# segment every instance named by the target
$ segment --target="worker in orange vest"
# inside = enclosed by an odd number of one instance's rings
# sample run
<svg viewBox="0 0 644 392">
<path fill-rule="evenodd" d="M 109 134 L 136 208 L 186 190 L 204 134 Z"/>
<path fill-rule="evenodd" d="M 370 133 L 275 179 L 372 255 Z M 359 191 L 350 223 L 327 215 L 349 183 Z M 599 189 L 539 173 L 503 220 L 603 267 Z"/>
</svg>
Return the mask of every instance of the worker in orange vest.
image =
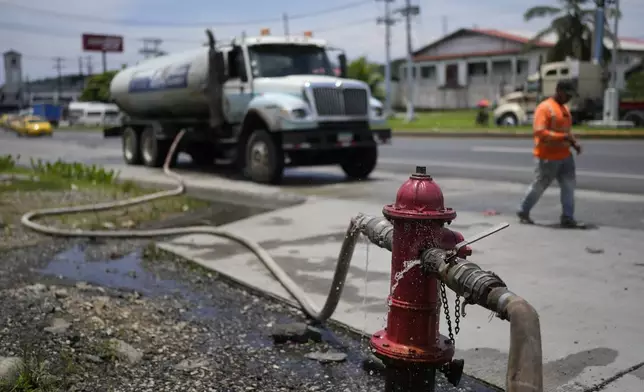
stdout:
<svg viewBox="0 0 644 392">
<path fill-rule="evenodd" d="M 574 194 L 576 183 L 576 177 L 575 160 L 570 150 L 571 146 L 577 153 L 581 155 L 582 149 L 571 130 L 572 120 L 570 111 L 564 106 L 577 93 L 573 81 L 563 80 L 557 84 L 555 94 L 538 105 L 534 114 L 533 128 L 535 145 L 533 150 L 533 154 L 537 160 L 536 177 L 530 186 L 526 195 L 521 203 L 517 214 L 521 223 L 534 224 L 530 216 L 531 210 L 555 178 L 559 185 L 561 194 L 562 212 L 560 220 L 561 226 L 567 228 L 575 228 L 582 225 L 574 219 Z"/>
</svg>

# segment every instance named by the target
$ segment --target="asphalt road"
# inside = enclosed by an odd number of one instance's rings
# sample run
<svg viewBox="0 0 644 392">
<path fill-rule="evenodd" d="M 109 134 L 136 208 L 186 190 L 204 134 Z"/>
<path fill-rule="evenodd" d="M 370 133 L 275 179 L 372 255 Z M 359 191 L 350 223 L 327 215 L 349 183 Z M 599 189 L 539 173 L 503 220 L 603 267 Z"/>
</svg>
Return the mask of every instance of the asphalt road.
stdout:
<svg viewBox="0 0 644 392">
<path fill-rule="evenodd" d="M 379 166 L 371 181 L 347 183 L 338 168 L 302 168 L 289 172 L 285 187 L 290 191 L 333 197 L 376 200 L 385 203 L 391 203 L 397 188 L 417 165 L 425 165 L 443 188 L 448 206 L 461 210 L 481 212 L 489 210 L 512 215 L 534 174 L 534 164 L 531 152 L 531 141 L 527 139 L 494 139 L 442 138 L 415 139 L 398 137 L 392 144 L 381 149 Z M 600 225 L 644 230 L 644 140 L 611 141 L 589 140 L 583 142 L 584 152 L 577 159 L 578 172 L 577 213 L 579 219 Z M 39 157 L 88 163 L 122 165 L 120 138 L 103 139 L 101 132 L 57 131 L 52 139 L 20 139 L 10 132 L 0 132 L 0 154 L 20 154 L 24 157 Z M 535 208 L 534 217 L 541 220 L 556 221 L 560 212 L 559 199 L 555 183 Z"/>
<path fill-rule="evenodd" d="M 530 181 L 534 172 L 534 159 L 532 155 L 532 141 L 527 139 L 481 139 L 459 138 L 446 139 L 440 138 L 422 139 L 396 138 L 392 145 L 382 149 L 380 170 L 406 173 L 416 165 L 426 165 L 430 174 L 443 177 L 452 177 L 525 183 Z M 608 192 L 644 194 L 644 141 L 636 140 L 617 141 L 613 140 L 588 140 L 582 142 L 583 152 L 576 159 L 578 188 Z"/>
</svg>

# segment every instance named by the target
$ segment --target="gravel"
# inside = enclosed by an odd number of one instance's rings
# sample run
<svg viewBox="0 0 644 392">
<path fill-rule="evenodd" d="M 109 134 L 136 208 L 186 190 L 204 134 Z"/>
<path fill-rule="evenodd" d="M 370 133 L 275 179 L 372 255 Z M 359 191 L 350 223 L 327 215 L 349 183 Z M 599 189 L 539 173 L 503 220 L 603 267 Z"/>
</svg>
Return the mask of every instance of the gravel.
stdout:
<svg viewBox="0 0 644 392">
<path fill-rule="evenodd" d="M 14 385 L 22 385 L 17 391 L 249 391 L 383 391 L 384 378 L 376 372 L 362 370 L 362 361 L 368 354 L 367 341 L 338 327 L 321 330 L 322 338 L 303 343 L 274 343 L 271 333 L 277 325 L 307 322 L 300 311 L 272 299 L 257 295 L 227 281 L 212 273 L 164 252 L 157 251 L 146 242 L 73 240 L 44 238 L 15 228 L 5 239 L 6 250 L 0 255 L 0 371 L 12 376 Z M 493 391 L 465 376 L 459 388 L 449 387 L 441 375 L 437 391 Z M 0 391 L 13 390 L 7 384 Z"/>
</svg>

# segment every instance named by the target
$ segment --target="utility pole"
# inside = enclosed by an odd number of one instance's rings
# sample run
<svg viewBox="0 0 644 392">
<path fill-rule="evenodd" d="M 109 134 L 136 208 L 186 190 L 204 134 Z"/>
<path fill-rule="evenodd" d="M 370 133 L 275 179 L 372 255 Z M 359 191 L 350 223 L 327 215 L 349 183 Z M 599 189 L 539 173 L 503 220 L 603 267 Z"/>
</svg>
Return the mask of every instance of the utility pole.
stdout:
<svg viewBox="0 0 644 392">
<path fill-rule="evenodd" d="M 289 20 L 288 15 L 287 13 L 283 13 L 282 19 L 283 19 L 284 36 L 289 36 Z"/>
<path fill-rule="evenodd" d="M 411 6 L 411 0 L 405 0 L 405 7 L 397 11 L 399 13 L 405 17 L 407 48 L 407 70 L 406 74 L 407 84 L 407 122 L 413 122 L 415 119 L 413 96 L 414 98 L 413 83 L 413 62 L 412 58 L 413 54 L 411 30 L 412 26 L 411 21 L 413 17 L 419 15 L 420 11 L 420 6 Z"/>
<path fill-rule="evenodd" d="M 611 87 L 613 91 L 612 95 L 612 100 L 610 109 L 611 119 L 614 122 L 619 121 L 619 90 L 617 89 L 618 55 L 619 42 L 618 33 L 620 5 L 620 0 L 609 0 L 609 4 L 614 4 L 614 14 L 613 41 L 611 65 L 612 70 L 611 75 Z"/>
<path fill-rule="evenodd" d="M 146 38 L 142 40 L 143 42 L 143 48 L 139 50 L 139 53 L 143 55 L 145 59 L 152 57 L 156 57 L 163 53 L 160 49 L 160 46 L 163 40 L 158 38 Z"/>
<path fill-rule="evenodd" d="M 93 74 L 93 67 L 92 58 L 91 56 L 87 56 L 86 58 L 87 76 L 92 76 Z"/>
<path fill-rule="evenodd" d="M 83 76 L 83 58 L 81 55 L 78 59 L 79 75 L 79 76 Z"/>
<path fill-rule="evenodd" d="M 596 64 L 602 64 L 603 52 L 604 25 L 605 13 L 605 0 L 596 0 L 595 25 L 595 38 L 593 54 L 593 62 Z"/>
<path fill-rule="evenodd" d="M 54 67 L 53 67 L 57 72 L 57 93 L 55 101 L 55 104 L 57 104 L 60 96 L 61 96 L 62 92 L 62 70 L 64 67 L 64 58 L 60 57 L 55 57 L 53 58 L 54 62 Z"/>
<path fill-rule="evenodd" d="M 379 0 L 384 2 L 384 17 L 378 18 L 376 23 L 385 25 L 385 102 L 384 112 L 385 116 L 389 117 L 392 111 L 391 102 L 391 81 L 392 77 L 391 72 L 391 28 L 396 22 L 396 20 L 392 18 L 390 4 L 395 0 Z"/>
<path fill-rule="evenodd" d="M 612 57 L 612 78 L 611 83 L 613 88 L 617 89 L 618 51 L 620 44 L 618 36 L 619 19 L 620 9 L 620 0 L 609 0 L 609 3 L 613 4 L 615 9 L 614 12 L 614 17 L 613 38 Z"/>
</svg>

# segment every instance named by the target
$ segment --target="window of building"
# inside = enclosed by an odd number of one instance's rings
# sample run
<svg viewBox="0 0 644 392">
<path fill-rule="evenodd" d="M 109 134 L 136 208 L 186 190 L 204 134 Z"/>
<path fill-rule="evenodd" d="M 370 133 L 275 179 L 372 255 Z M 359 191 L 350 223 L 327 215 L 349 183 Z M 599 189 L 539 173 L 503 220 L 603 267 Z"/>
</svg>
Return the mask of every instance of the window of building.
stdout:
<svg viewBox="0 0 644 392">
<path fill-rule="evenodd" d="M 436 67 L 434 66 L 423 66 L 420 68 L 421 72 L 421 78 L 423 79 L 427 79 L 432 80 L 436 79 Z"/>
<path fill-rule="evenodd" d="M 488 74 L 487 66 L 487 62 L 479 62 L 475 63 L 469 63 L 468 66 L 468 74 L 470 77 L 475 76 L 484 76 Z"/>
<path fill-rule="evenodd" d="M 402 79 L 406 79 L 407 75 L 407 69 L 406 65 L 404 65 L 400 67 L 400 78 Z M 417 67 L 412 67 L 412 78 L 414 78 L 415 79 L 417 77 L 416 72 Z"/>
<path fill-rule="evenodd" d="M 528 73 L 529 65 L 529 64 L 528 60 L 517 60 L 516 65 L 516 73 L 519 74 Z"/>
<path fill-rule="evenodd" d="M 456 87 L 459 85 L 458 80 L 458 65 L 456 64 L 450 64 L 446 66 L 445 70 L 445 74 L 446 78 L 445 79 L 447 88 L 448 87 Z"/>
</svg>

